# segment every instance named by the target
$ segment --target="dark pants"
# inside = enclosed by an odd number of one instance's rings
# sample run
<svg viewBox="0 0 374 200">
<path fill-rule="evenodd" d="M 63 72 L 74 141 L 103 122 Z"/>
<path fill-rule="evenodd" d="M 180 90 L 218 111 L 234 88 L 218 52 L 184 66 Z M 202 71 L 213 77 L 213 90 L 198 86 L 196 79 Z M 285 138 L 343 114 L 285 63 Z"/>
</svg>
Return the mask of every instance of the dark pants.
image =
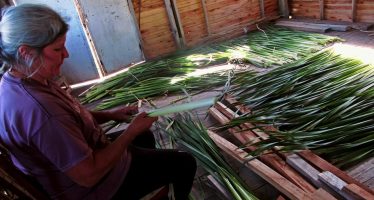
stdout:
<svg viewBox="0 0 374 200">
<path fill-rule="evenodd" d="M 114 199 L 136 200 L 161 187 L 172 183 L 174 188 L 174 193 L 176 200 L 183 200 L 188 199 L 188 196 L 191 190 L 196 170 L 196 162 L 193 156 L 186 152 L 174 150 L 155 149 L 155 140 L 151 131 L 149 131 L 139 136 L 133 141 L 133 145 L 129 149 L 132 155 L 132 159 L 129 171 L 123 183 L 113 198 Z"/>
</svg>

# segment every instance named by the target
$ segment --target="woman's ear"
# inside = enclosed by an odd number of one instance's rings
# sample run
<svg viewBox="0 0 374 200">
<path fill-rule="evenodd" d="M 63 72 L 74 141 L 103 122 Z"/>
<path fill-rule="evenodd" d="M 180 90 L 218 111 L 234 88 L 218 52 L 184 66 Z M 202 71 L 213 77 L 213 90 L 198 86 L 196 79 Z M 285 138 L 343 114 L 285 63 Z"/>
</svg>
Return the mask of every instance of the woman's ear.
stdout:
<svg viewBox="0 0 374 200">
<path fill-rule="evenodd" d="M 18 49 L 18 51 L 19 55 L 23 58 L 33 58 L 35 55 L 35 50 L 29 46 L 25 45 L 21 45 Z"/>
</svg>

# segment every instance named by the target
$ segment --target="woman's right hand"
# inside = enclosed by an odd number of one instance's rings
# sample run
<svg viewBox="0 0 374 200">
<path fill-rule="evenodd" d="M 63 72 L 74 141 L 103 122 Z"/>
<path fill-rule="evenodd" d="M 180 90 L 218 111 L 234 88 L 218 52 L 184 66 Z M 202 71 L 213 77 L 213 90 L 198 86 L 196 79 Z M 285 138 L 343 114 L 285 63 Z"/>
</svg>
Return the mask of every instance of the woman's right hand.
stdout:
<svg viewBox="0 0 374 200">
<path fill-rule="evenodd" d="M 135 137 L 140 134 L 148 130 L 149 130 L 153 123 L 153 122 L 157 121 L 158 117 L 149 117 L 147 113 L 143 112 L 141 113 L 140 113 L 134 117 L 127 128 L 128 133 L 133 134 L 133 137 Z"/>
</svg>

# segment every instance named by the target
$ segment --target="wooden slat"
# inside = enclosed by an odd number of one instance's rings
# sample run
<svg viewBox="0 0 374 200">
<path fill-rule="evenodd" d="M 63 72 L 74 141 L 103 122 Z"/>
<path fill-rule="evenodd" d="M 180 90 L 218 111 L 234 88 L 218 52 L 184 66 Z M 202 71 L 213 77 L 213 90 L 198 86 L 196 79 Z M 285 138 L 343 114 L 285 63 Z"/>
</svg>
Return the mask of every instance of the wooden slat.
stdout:
<svg viewBox="0 0 374 200">
<path fill-rule="evenodd" d="M 305 150 L 297 153 L 313 165 L 322 171 L 330 171 L 344 181 L 350 184 L 353 183 L 357 185 L 362 188 L 368 192 L 374 195 L 374 191 L 369 188 L 363 184 L 354 179 L 341 170 L 315 154 L 308 150 Z"/>
<path fill-rule="evenodd" d="M 350 195 L 353 199 L 358 200 L 370 200 L 374 199 L 374 195 L 368 192 L 355 184 L 349 184 L 345 186 L 344 186 L 342 190 L 346 193 Z"/>
<path fill-rule="evenodd" d="M 253 171 L 275 187 L 284 194 L 291 199 L 312 199 L 310 195 L 296 186 L 285 178 L 258 160 L 256 159 L 252 159 L 248 161 L 247 153 L 242 150 L 233 144 L 211 131 L 208 131 L 209 135 L 218 146 L 229 155 L 237 160 Z"/>
</svg>

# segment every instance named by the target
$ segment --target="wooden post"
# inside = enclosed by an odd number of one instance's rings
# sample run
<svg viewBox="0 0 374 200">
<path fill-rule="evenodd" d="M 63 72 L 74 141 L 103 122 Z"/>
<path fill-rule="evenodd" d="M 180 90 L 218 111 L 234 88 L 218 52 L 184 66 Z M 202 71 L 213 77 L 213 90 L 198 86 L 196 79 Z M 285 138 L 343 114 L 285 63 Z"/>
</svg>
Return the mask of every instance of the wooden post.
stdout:
<svg viewBox="0 0 374 200">
<path fill-rule="evenodd" d="M 264 0 L 259 0 L 260 7 L 261 17 L 262 18 L 266 17 L 265 16 L 265 9 Z"/>
<path fill-rule="evenodd" d="M 288 18 L 290 14 L 289 11 L 288 4 L 288 0 L 279 0 L 279 8 L 280 12 L 283 17 Z"/>
<path fill-rule="evenodd" d="M 175 22 L 177 27 L 179 30 L 179 32 L 181 40 L 181 47 L 183 48 L 186 44 L 185 39 L 184 32 L 182 24 L 178 10 L 178 9 L 177 5 L 176 0 L 172 0 L 173 4 L 172 2 L 172 8 L 174 11 L 176 22 Z"/>
<path fill-rule="evenodd" d="M 209 37 L 211 34 L 209 22 L 207 8 L 206 9 L 206 4 L 205 0 L 201 0 L 201 2 L 203 10 L 205 21 L 208 34 Z"/>
<path fill-rule="evenodd" d="M 352 0 L 352 22 L 355 22 L 356 21 L 357 9 L 357 0 Z"/>
<path fill-rule="evenodd" d="M 319 0 L 320 6 L 319 4 L 320 10 L 320 20 L 324 20 L 325 19 L 324 12 L 325 8 L 324 10 L 324 0 Z"/>
<path fill-rule="evenodd" d="M 178 48 L 178 49 L 182 48 L 183 44 L 182 46 L 181 42 L 177 27 L 171 5 L 170 0 L 164 0 L 165 6 L 167 13 L 169 21 L 169 22 L 172 32 L 175 42 Z"/>
</svg>

